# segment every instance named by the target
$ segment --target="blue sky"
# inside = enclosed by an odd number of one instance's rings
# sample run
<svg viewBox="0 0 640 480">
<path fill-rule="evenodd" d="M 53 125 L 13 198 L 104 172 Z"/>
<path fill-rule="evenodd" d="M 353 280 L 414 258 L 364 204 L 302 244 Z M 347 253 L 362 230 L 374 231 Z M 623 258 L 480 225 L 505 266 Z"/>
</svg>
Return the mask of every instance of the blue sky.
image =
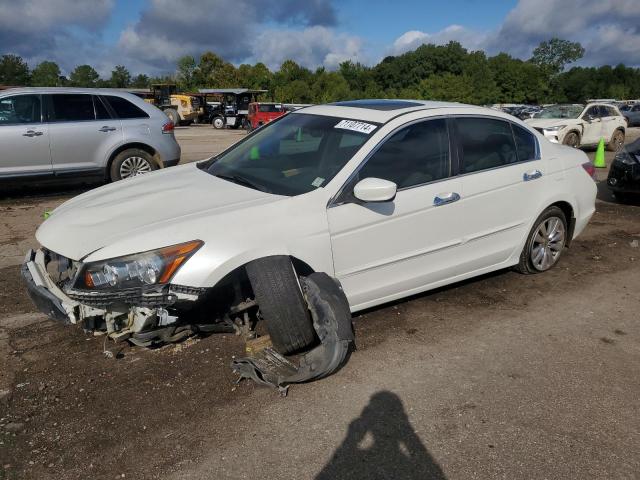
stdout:
<svg viewBox="0 0 640 480">
<path fill-rule="evenodd" d="M 53 59 L 67 72 L 79 64 L 89 63 L 106 76 L 115 64 L 123 64 L 135 73 L 162 74 L 173 73 L 177 58 L 186 54 L 197 56 L 209 49 L 235 64 L 263 62 L 275 70 L 285 60 L 290 58 L 309 68 L 324 66 L 330 69 L 347 59 L 373 65 L 386 56 L 404 53 L 426 43 L 442 44 L 454 39 L 470 50 L 482 50 L 491 56 L 502 51 L 526 60 L 539 42 L 555 36 L 581 42 L 586 50 L 582 65 L 617 64 L 640 65 L 640 0 L 453 0 L 441 1 L 394 0 L 128 0 L 0 0 L 0 54 L 11 53 L 21 55 L 32 65 L 44 60 Z"/>
</svg>

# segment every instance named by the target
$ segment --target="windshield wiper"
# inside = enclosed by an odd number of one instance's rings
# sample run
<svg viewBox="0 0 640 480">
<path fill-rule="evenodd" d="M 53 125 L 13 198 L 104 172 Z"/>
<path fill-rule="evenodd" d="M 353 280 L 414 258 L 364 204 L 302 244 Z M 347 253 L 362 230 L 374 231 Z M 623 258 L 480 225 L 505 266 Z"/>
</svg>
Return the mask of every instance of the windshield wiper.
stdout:
<svg viewBox="0 0 640 480">
<path fill-rule="evenodd" d="M 227 174 L 219 173 L 213 175 L 217 177 L 234 183 L 267 193 L 272 193 L 262 185 L 259 185 L 244 177 L 240 176 L 236 174 Z"/>
</svg>

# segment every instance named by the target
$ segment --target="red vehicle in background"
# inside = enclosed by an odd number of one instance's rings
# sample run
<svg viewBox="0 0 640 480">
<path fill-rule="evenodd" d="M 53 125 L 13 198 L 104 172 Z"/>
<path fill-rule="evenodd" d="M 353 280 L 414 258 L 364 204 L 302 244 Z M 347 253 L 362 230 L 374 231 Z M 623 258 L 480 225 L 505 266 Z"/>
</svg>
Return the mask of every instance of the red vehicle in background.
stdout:
<svg viewBox="0 0 640 480">
<path fill-rule="evenodd" d="M 254 102 L 249 104 L 246 126 L 248 132 L 250 132 L 269 122 L 286 114 L 289 111 L 280 103 L 258 102 Z"/>
</svg>

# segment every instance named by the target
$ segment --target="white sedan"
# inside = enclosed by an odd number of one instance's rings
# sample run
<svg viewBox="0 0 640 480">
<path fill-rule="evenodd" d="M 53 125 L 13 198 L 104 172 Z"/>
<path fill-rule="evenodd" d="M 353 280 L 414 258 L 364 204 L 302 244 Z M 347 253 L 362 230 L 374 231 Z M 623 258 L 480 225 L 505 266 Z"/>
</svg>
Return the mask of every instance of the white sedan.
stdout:
<svg viewBox="0 0 640 480">
<path fill-rule="evenodd" d="M 298 279 L 322 271 L 340 282 L 353 312 L 496 270 L 515 267 L 522 273 L 542 273 L 555 265 L 570 242 L 583 231 L 593 213 L 596 194 L 592 165 L 583 152 L 546 141 L 542 135 L 513 117 L 490 109 L 459 104 L 401 100 L 363 100 L 308 107 L 289 114 L 258 130 L 214 158 L 107 185 L 74 198 L 56 209 L 36 232 L 42 248 L 29 252 L 22 270 L 33 299 L 46 314 L 143 345 L 174 340 L 191 332 L 253 325 L 253 320 L 263 319 L 275 347 L 283 354 L 300 351 L 317 341 Z"/>
</svg>

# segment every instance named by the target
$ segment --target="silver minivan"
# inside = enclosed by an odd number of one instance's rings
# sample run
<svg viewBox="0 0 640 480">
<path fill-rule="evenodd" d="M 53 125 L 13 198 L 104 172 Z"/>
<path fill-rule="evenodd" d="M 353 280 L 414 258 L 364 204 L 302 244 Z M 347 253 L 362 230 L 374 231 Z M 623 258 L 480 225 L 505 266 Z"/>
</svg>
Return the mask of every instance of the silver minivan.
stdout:
<svg viewBox="0 0 640 480">
<path fill-rule="evenodd" d="M 49 88 L 14 88 L 0 91 L 0 182 L 27 182 L 62 178 L 77 177 L 115 181 L 178 164 L 181 150 L 174 136 L 174 125 L 161 110 L 130 93 L 111 89 Z"/>
</svg>

